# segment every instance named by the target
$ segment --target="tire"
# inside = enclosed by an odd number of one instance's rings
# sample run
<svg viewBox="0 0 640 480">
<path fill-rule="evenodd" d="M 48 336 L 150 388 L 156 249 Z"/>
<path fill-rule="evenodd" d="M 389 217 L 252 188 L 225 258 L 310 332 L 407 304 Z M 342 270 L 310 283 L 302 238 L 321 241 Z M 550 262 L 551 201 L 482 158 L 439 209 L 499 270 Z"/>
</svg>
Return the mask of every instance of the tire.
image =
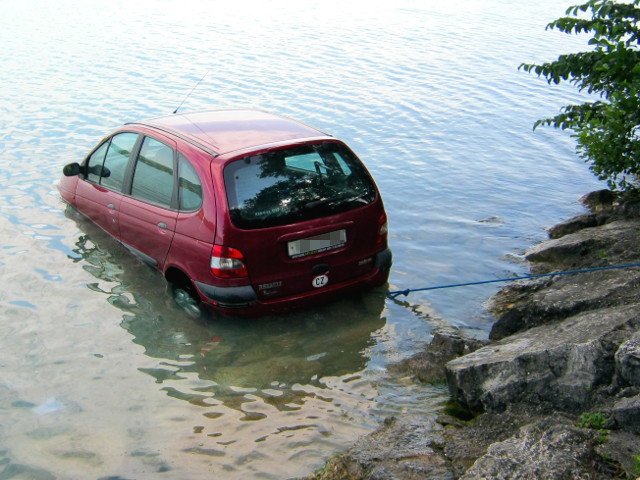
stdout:
<svg viewBox="0 0 640 480">
<path fill-rule="evenodd" d="M 194 319 L 200 318 L 203 315 L 202 306 L 194 287 L 188 282 L 185 283 L 171 284 L 171 291 L 173 299 L 177 306 L 181 309 L 190 317 Z"/>
</svg>

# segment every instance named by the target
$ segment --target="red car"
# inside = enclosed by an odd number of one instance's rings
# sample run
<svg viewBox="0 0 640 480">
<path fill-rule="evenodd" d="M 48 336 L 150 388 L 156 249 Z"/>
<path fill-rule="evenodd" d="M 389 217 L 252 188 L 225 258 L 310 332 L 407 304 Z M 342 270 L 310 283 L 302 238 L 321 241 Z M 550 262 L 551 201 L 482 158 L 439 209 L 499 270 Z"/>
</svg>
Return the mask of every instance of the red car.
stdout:
<svg viewBox="0 0 640 480">
<path fill-rule="evenodd" d="M 393 258 L 387 244 L 387 217 L 375 183 L 357 156 L 342 142 L 314 128 L 284 117 L 255 110 L 225 110 L 173 115 L 122 126 L 103 139 L 82 162 L 66 165 L 59 187 L 62 198 L 153 267 L 163 273 L 181 307 L 196 315 L 203 304 L 225 313 L 264 313 L 322 301 L 357 288 L 379 286 L 386 283 Z"/>
</svg>

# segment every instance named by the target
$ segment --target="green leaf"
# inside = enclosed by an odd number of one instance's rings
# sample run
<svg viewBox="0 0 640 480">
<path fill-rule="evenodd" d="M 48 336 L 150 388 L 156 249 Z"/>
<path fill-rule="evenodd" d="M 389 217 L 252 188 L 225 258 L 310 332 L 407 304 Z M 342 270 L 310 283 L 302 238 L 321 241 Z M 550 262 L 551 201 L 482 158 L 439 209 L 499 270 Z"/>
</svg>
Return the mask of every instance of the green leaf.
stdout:
<svg viewBox="0 0 640 480">
<path fill-rule="evenodd" d="M 558 30 L 568 34 L 591 34 L 588 45 L 592 50 L 558 56 L 557 60 L 541 64 L 521 64 L 518 68 L 546 79 L 549 84 L 571 83 L 579 90 L 595 96 L 595 100 L 579 105 L 564 106 L 556 117 L 538 120 L 534 124 L 534 130 L 541 126 L 549 126 L 573 132 L 572 136 L 576 141 L 576 152 L 589 164 L 590 168 L 597 177 L 607 181 L 612 188 L 628 188 L 635 184 L 635 176 L 640 174 L 640 139 L 638 133 L 640 129 L 640 29 L 636 26 L 640 20 L 640 0 L 622 3 L 611 0 L 590 0 L 585 3 L 569 7 L 566 12 L 567 17 L 560 18 L 548 24 L 546 28 Z"/>
</svg>

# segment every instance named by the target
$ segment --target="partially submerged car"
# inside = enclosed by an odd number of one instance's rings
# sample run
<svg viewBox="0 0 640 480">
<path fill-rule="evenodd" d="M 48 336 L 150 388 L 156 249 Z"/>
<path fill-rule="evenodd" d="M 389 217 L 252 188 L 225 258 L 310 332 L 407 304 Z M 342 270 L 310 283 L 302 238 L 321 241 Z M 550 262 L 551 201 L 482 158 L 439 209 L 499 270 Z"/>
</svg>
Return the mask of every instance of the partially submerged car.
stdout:
<svg viewBox="0 0 640 480">
<path fill-rule="evenodd" d="M 364 165 L 343 142 L 314 128 L 288 118 L 256 110 L 221 110 L 173 115 L 122 126 L 103 139 L 82 162 L 65 165 L 59 188 L 62 198 L 145 261 L 163 273 L 180 306 L 197 315 L 202 304 L 228 314 L 264 313 L 314 303 L 357 289 L 383 285 L 387 280 L 393 258 L 387 244 L 387 218 L 378 189 Z"/>
</svg>

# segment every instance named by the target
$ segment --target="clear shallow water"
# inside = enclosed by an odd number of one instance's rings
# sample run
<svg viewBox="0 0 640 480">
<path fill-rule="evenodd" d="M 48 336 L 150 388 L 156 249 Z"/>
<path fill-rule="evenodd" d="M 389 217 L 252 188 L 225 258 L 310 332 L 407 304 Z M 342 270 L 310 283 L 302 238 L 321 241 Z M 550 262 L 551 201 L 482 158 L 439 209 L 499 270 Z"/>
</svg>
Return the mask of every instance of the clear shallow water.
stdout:
<svg viewBox="0 0 640 480">
<path fill-rule="evenodd" d="M 483 337 L 492 322 L 481 305 L 500 285 L 417 293 L 393 302 L 372 294 L 275 319 L 194 321 L 184 317 L 166 298 L 162 279 L 61 203 L 55 187 L 62 165 L 80 159 L 109 129 L 128 121 L 171 113 L 204 74 L 205 79 L 182 106 L 182 111 L 248 105 L 288 115 L 321 128 L 347 141 L 371 169 L 387 204 L 395 261 L 389 288 L 401 289 L 497 278 L 527 272 L 520 260 L 523 250 L 545 237 L 543 228 L 582 211 L 577 198 L 600 186 L 573 152 L 572 140 L 559 131 L 531 129 L 535 119 L 555 113 L 559 106 L 580 99 L 571 89 L 555 88 L 517 69 L 518 63 L 547 60 L 582 47 L 583 41 L 544 31 L 545 24 L 563 14 L 570 3 L 461 0 L 455 3 L 402 0 L 375 7 L 360 2 L 236 2 L 227 6 L 201 0 L 97 3 L 4 1 L 0 29 L 3 57 L 0 72 L 0 343 L 0 478 L 210 478 L 287 478 L 308 473 L 377 425 L 382 417 L 403 411 L 433 411 L 446 396 L 441 387 L 418 386 L 385 376 L 385 366 L 418 350 L 437 326 L 451 324 Z"/>
</svg>

